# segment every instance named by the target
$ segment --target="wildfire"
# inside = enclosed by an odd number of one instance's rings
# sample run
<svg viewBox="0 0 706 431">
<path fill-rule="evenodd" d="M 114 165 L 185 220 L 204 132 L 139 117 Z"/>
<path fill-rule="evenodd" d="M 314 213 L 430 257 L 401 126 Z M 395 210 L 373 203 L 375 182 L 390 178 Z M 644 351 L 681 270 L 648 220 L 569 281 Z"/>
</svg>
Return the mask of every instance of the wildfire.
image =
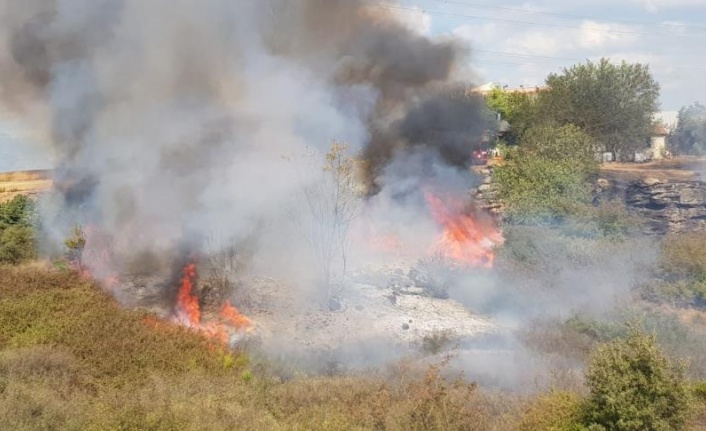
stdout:
<svg viewBox="0 0 706 431">
<path fill-rule="evenodd" d="M 434 219 L 443 229 L 442 234 L 432 247 L 431 252 L 439 254 L 445 258 L 460 265 L 470 267 L 483 267 L 488 268 L 492 267 L 495 257 L 493 247 L 500 245 L 504 242 L 501 232 L 489 222 L 472 216 L 463 200 L 456 197 L 448 196 L 441 198 L 427 190 L 424 194 Z"/>
<path fill-rule="evenodd" d="M 240 313 L 237 308 L 233 307 L 230 302 L 226 302 L 223 306 L 220 313 L 220 319 L 224 322 L 218 321 L 202 322 L 202 313 L 200 308 L 199 299 L 194 292 L 196 276 L 196 264 L 190 263 L 184 267 L 180 283 L 180 287 L 177 298 L 177 303 L 175 313 L 175 320 L 182 325 L 195 329 L 203 333 L 210 338 L 216 339 L 220 341 L 224 344 L 228 342 L 229 334 L 229 327 L 236 331 L 243 331 L 247 332 L 253 329 L 253 322 L 248 318 Z"/>
</svg>

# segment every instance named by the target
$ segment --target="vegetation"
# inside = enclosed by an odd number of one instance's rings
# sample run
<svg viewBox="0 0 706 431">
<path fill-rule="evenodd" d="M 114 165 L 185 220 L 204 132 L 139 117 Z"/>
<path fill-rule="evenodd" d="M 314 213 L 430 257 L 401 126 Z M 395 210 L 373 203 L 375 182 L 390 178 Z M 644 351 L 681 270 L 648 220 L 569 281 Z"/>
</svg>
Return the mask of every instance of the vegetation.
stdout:
<svg viewBox="0 0 706 431">
<path fill-rule="evenodd" d="M 680 365 L 672 363 L 657 347 L 654 338 L 633 329 L 625 339 L 611 342 L 598 349 L 591 361 L 586 376 L 586 380 L 590 393 L 585 407 L 584 420 L 592 429 L 636 431 L 663 430 L 680 430 L 685 428 L 688 420 L 691 406 L 690 391 L 685 380 L 683 369 Z"/>
<path fill-rule="evenodd" d="M 603 151 L 610 151 L 623 158 L 628 158 L 645 145 L 652 132 L 652 115 L 656 111 L 659 86 L 652 77 L 647 66 L 627 63 L 614 64 L 604 60 L 579 64 L 547 77 L 546 87 L 535 94 L 512 92 L 496 89 L 490 93 L 487 99 L 488 106 L 509 122 L 511 131 L 502 138 L 511 145 L 503 148 L 504 163 L 495 169 L 494 174 L 498 195 L 504 206 L 505 220 L 517 224 L 562 224 L 575 235 L 608 237 L 617 240 L 623 239 L 632 232 L 637 224 L 625 211 L 624 205 L 614 202 L 594 202 L 593 183 L 599 166 L 598 155 Z"/>
<path fill-rule="evenodd" d="M 0 263 L 11 264 L 15 264 L 32 259 L 36 256 L 36 251 L 34 231 L 34 226 L 36 222 L 36 216 L 35 203 L 27 196 L 19 195 L 9 201 L 4 203 L 0 203 Z"/>
<path fill-rule="evenodd" d="M 677 127 L 669 139 L 670 147 L 676 154 L 693 155 L 697 155 L 701 156 L 706 154 L 706 107 L 697 102 L 689 106 L 684 107 L 679 110 Z"/>
<path fill-rule="evenodd" d="M 579 207 L 591 203 L 590 189 L 587 183 L 591 175 L 596 172 L 598 165 L 594 156 L 594 146 L 590 137 L 574 126 L 553 127 L 549 126 L 538 126 L 527 131 L 520 146 L 509 150 L 504 164 L 495 169 L 494 177 L 500 197 L 505 204 L 506 217 L 515 222 L 553 222 L 563 220 L 570 215 L 578 212 Z"/>
<path fill-rule="evenodd" d="M 264 363 L 249 360 L 245 353 L 229 351 L 199 334 L 154 318 L 142 312 L 125 310 L 91 282 L 70 271 L 58 271 L 37 264 L 12 268 L 0 272 L 0 429 L 95 429 L 216 430 L 222 429 L 285 430 L 482 430 L 510 423 L 509 412 L 513 406 L 482 394 L 475 385 L 459 380 L 444 380 L 438 366 L 423 368 L 403 363 L 391 369 L 391 373 L 327 377 L 305 377 L 283 380 L 270 373 Z"/>
<path fill-rule="evenodd" d="M 590 61 L 566 69 L 560 74 L 551 74 L 546 80 L 549 90 L 541 94 L 541 107 L 547 120 L 561 125 L 572 124 L 584 131 L 608 151 L 615 153 L 619 158 L 630 158 L 633 153 L 644 147 L 652 132 L 653 124 L 652 115 L 658 110 L 659 84 L 654 80 L 647 65 L 622 63 L 614 64 L 605 58 L 595 63 Z"/>
<path fill-rule="evenodd" d="M 701 232 L 691 232 L 687 234 L 676 234 L 665 238 L 661 245 L 657 270 L 654 279 L 644 285 L 642 291 L 645 298 L 658 303 L 665 303 L 681 307 L 706 308 L 706 251 L 703 246 L 706 239 L 706 234 Z"/>
<path fill-rule="evenodd" d="M 344 275 L 347 268 L 347 249 L 351 224 L 360 211 L 362 201 L 361 190 L 357 187 L 356 168 L 355 160 L 347 154 L 347 145 L 333 141 L 329 151 L 323 156 L 323 165 L 319 153 L 314 153 L 308 161 L 314 163 L 307 168 L 321 169 L 322 177 L 310 183 L 303 188 L 301 200 L 296 203 L 297 209 L 303 200 L 305 207 L 303 213 L 297 210 L 293 217 L 312 252 L 313 258 L 319 274 L 319 283 L 327 292 L 326 302 L 330 308 L 334 294 L 333 287 L 334 271 L 336 264 L 340 262 L 341 271 Z"/>
<path fill-rule="evenodd" d="M 514 145 L 519 144 L 521 137 L 527 129 L 536 123 L 536 119 L 538 112 L 537 98 L 532 95 L 521 92 L 511 92 L 496 88 L 488 94 L 486 103 L 491 110 L 499 114 L 503 120 L 508 122 L 512 127 L 505 135 L 504 140 L 508 143 Z"/>
</svg>

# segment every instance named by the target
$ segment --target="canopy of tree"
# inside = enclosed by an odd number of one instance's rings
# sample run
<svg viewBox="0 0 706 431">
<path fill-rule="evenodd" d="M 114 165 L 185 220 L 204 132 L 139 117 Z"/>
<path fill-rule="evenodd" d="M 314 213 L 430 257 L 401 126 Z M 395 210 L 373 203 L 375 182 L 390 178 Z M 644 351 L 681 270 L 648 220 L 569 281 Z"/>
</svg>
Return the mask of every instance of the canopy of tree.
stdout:
<svg viewBox="0 0 706 431">
<path fill-rule="evenodd" d="M 532 125 L 547 124 L 559 126 L 572 125 L 587 133 L 599 147 L 613 153 L 622 158 L 630 158 L 634 152 L 645 147 L 653 129 L 653 114 L 658 110 L 659 84 L 655 81 L 646 65 L 622 63 L 617 65 L 604 58 L 599 61 L 576 65 L 558 74 L 550 74 L 546 80 L 547 88 L 535 94 L 504 92 L 498 89 L 488 96 L 488 105 L 510 123 L 512 130 L 508 138 L 509 143 L 522 143 L 522 136 Z"/>
<path fill-rule="evenodd" d="M 706 108 L 698 102 L 683 108 L 679 111 L 677 127 L 670 140 L 670 146 L 677 154 L 700 155 L 706 154 Z"/>
</svg>

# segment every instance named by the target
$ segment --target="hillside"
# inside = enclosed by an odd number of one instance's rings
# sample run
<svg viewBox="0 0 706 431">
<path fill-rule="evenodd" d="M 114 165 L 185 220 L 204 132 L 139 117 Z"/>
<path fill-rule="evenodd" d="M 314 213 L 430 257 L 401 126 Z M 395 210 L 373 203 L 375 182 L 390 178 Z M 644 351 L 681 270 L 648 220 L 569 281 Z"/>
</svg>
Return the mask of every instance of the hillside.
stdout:
<svg viewBox="0 0 706 431">
<path fill-rule="evenodd" d="M 250 358 L 245 353 L 231 352 L 193 332 L 158 320 L 142 312 L 123 309 L 92 283 L 70 272 L 40 264 L 0 270 L 0 429 L 51 429 L 252 430 L 374 430 L 499 429 L 513 429 L 521 404 L 480 394 L 474 385 L 445 383 L 434 368 L 420 369 L 404 363 L 393 366 L 389 372 L 360 375 L 294 378 L 284 367 Z"/>
</svg>

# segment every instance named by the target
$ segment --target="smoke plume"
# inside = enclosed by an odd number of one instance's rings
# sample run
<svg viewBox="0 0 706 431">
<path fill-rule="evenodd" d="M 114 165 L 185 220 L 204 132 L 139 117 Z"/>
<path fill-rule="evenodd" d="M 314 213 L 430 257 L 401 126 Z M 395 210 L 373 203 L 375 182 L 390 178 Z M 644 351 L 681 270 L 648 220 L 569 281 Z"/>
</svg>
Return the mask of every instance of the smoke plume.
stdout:
<svg viewBox="0 0 706 431">
<path fill-rule="evenodd" d="M 172 1 L 108 0 L 34 0 L 3 3 L 0 19 L 0 70 L 3 75 L 0 101 L 41 131 L 57 155 L 55 182 L 58 193 L 51 232 L 59 245 L 75 223 L 97 226 L 112 237 L 112 249 L 126 251 L 111 262 L 111 266 L 125 266 L 147 254 L 166 255 L 192 241 L 192 249 L 214 230 L 236 243 L 250 238 L 265 221 L 276 219 L 299 189 L 320 180 L 316 172 L 303 172 L 289 158 L 311 150 L 325 152 L 333 139 L 346 142 L 365 156 L 365 175 L 371 192 L 380 192 L 382 185 L 431 174 L 440 166 L 462 167 L 469 157 L 467 143 L 480 136 L 486 125 L 481 103 L 466 96 L 466 87 L 455 85 L 456 73 L 467 58 L 468 48 L 455 39 L 424 37 L 378 3 L 361 0 Z M 419 169 L 391 169 L 407 158 L 428 161 Z"/>
</svg>

